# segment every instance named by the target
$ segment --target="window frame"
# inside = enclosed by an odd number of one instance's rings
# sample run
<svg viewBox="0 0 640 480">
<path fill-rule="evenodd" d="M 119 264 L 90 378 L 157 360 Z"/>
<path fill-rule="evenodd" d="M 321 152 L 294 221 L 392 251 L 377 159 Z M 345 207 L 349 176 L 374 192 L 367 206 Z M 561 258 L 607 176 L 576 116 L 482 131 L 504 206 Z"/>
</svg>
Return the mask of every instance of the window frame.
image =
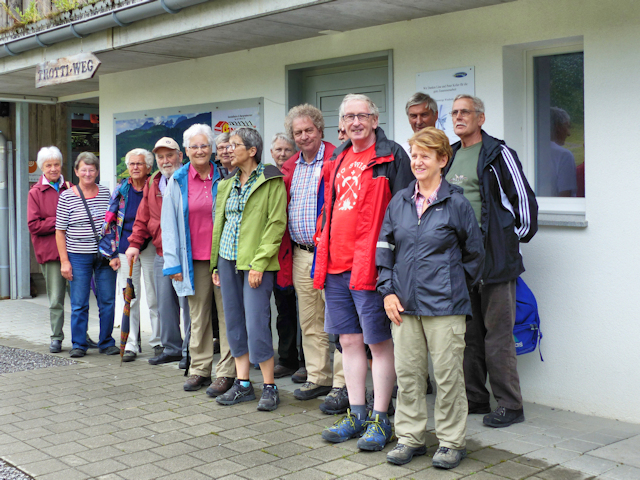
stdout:
<svg viewBox="0 0 640 480">
<path fill-rule="evenodd" d="M 575 53 L 584 53 L 584 43 L 575 41 L 542 48 L 534 48 L 525 50 L 525 88 L 526 94 L 525 123 L 526 153 L 529 160 L 524 166 L 527 178 L 531 179 L 535 186 L 536 174 L 536 163 L 535 148 L 536 144 L 535 129 L 535 80 L 534 61 L 536 57 Z M 586 227 L 586 190 L 585 197 L 544 197 L 536 195 L 539 208 L 539 213 L 546 217 L 552 218 L 556 216 L 563 216 L 562 224 L 568 223 L 566 217 L 578 217 L 577 223 L 583 223 Z M 587 147 L 585 138 L 585 160 L 586 160 Z"/>
</svg>

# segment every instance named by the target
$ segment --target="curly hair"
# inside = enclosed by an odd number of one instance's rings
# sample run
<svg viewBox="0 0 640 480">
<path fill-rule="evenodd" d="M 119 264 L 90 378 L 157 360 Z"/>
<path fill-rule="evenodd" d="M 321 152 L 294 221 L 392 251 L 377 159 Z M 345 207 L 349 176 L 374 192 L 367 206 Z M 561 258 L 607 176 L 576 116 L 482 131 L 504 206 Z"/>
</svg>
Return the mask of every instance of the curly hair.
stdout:
<svg viewBox="0 0 640 480">
<path fill-rule="evenodd" d="M 323 116 L 321 111 L 313 105 L 307 104 L 303 104 L 291 108 L 286 117 L 284 125 L 287 133 L 289 137 L 294 138 L 292 124 L 295 119 L 302 117 L 309 117 L 317 129 L 322 133 L 322 137 L 324 137 L 324 129 L 325 125 Z"/>
</svg>

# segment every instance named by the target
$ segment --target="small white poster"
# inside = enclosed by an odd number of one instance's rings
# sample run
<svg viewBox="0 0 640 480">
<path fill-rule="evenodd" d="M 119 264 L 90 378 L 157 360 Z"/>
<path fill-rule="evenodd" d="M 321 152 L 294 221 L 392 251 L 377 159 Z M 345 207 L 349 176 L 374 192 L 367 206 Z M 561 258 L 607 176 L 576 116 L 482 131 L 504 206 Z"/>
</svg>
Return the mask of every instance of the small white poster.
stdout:
<svg viewBox="0 0 640 480">
<path fill-rule="evenodd" d="M 461 67 L 459 68 L 418 73 L 416 76 L 416 84 L 417 90 L 425 93 L 431 96 L 438 103 L 438 118 L 436 127 L 444 131 L 452 144 L 460 139 L 454 134 L 450 114 L 454 98 L 460 94 L 464 94 L 475 95 L 474 67 Z"/>
</svg>

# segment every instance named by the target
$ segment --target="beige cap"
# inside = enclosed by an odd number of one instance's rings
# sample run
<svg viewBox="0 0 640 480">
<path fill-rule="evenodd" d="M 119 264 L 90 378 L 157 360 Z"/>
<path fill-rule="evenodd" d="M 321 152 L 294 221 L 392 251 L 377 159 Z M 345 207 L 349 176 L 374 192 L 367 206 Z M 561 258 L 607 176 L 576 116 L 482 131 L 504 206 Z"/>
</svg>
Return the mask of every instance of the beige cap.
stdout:
<svg viewBox="0 0 640 480">
<path fill-rule="evenodd" d="M 157 149 L 162 148 L 167 148 L 176 150 L 180 151 L 180 147 L 176 141 L 169 137 L 164 137 L 157 141 L 154 148 L 152 151 L 155 153 Z"/>
</svg>

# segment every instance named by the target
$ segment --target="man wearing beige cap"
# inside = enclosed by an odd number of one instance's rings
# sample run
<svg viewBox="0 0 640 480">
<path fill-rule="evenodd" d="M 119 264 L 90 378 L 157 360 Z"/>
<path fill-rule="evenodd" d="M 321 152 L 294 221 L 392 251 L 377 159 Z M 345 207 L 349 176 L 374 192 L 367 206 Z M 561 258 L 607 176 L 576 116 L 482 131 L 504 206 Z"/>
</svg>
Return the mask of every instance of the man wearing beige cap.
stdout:
<svg viewBox="0 0 640 480">
<path fill-rule="evenodd" d="M 189 309 L 185 297 L 179 299 L 173 287 L 171 279 L 162 274 L 164 262 L 163 257 L 161 223 L 160 225 L 163 196 L 167 183 L 175 171 L 182 167 L 182 153 L 177 142 L 169 137 L 164 137 L 157 142 L 153 150 L 159 170 L 148 179 L 144 187 L 143 197 L 137 213 L 131 236 L 128 238 L 130 246 L 125 252 L 129 262 L 135 261 L 146 243 L 151 241 L 157 250 L 154 262 L 154 271 L 158 309 L 158 321 L 160 328 L 160 337 L 164 350 L 158 349 L 155 356 L 148 361 L 153 365 L 180 361 L 180 368 L 187 368 L 186 350 L 189 340 L 190 322 Z M 185 335 L 183 342 L 180 327 L 180 310 L 182 306 Z"/>
</svg>

